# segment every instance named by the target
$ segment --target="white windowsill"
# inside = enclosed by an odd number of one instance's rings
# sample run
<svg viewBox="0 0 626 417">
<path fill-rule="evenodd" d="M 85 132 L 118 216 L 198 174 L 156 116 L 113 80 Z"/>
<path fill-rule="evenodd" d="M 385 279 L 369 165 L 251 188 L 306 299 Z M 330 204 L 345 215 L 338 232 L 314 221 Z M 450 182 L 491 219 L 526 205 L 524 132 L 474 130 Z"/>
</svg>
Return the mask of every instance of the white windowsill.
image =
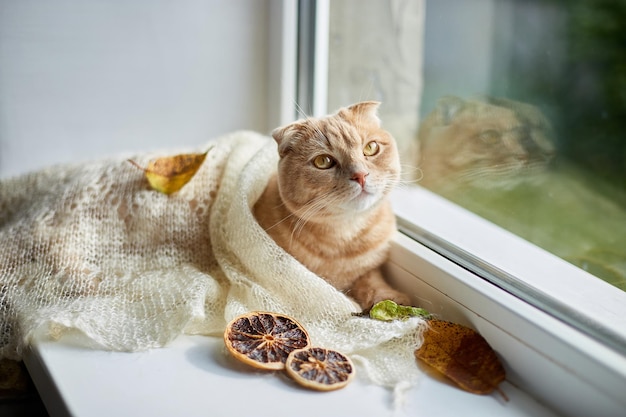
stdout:
<svg viewBox="0 0 626 417">
<path fill-rule="evenodd" d="M 224 350 L 222 340 L 214 337 L 182 336 L 165 348 L 139 353 L 127 353 L 96 351 L 71 345 L 71 338 L 57 342 L 38 342 L 27 357 L 27 365 L 33 376 L 51 417 L 66 416 L 94 417 L 127 416 L 243 416 L 342 416 L 453 416 L 482 417 L 486 415 L 549 417 L 556 416 L 523 392 L 506 382 L 501 385 L 510 399 L 507 404 L 496 394 L 489 396 L 477 396 L 424 375 L 419 385 L 407 393 L 405 405 L 394 414 L 391 392 L 380 387 L 366 384 L 358 379 L 342 390 L 326 393 L 314 392 L 297 387 L 280 373 L 257 372 L 231 358 Z"/>
</svg>

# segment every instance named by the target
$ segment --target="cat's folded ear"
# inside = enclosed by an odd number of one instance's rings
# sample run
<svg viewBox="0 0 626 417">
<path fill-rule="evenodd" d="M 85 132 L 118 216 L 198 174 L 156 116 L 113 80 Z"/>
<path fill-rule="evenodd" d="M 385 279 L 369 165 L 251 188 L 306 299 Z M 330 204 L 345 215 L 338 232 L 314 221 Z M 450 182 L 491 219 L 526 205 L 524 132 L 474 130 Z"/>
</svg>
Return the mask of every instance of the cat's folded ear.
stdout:
<svg viewBox="0 0 626 417">
<path fill-rule="evenodd" d="M 277 128 L 272 131 L 272 136 L 277 143 L 278 147 L 279 156 L 282 158 L 289 149 L 292 135 L 298 131 L 299 122 L 296 122 Z"/>
<path fill-rule="evenodd" d="M 340 109 L 338 115 L 347 119 L 353 118 L 357 117 L 357 120 L 366 120 L 380 127 L 381 122 L 378 116 L 378 109 L 381 103 L 376 101 L 366 101 L 352 104 L 346 108 Z"/>
</svg>

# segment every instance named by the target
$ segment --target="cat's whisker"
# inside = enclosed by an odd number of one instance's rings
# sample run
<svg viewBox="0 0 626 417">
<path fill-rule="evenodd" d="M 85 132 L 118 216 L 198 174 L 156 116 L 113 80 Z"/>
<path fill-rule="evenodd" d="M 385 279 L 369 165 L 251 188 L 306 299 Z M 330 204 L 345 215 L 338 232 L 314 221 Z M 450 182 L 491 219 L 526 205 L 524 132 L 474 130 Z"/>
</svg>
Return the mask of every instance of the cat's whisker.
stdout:
<svg viewBox="0 0 626 417">
<path fill-rule="evenodd" d="M 327 193 L 318 196 L 309 202 L 295 214 L 300 218 L 298 219 L 304 222 L 302 226 L 317 214 L 324 208 L 331 206 L 335 203 L 336 199 L 331 193 Z"/>
<path fill-rule="evenodd" d="M 332 199 L 330 202 L 326 193 L 317 197 L 303 207 L 303 209 L 300 209 L 296 215 L 298 219 L 292 230 L 291 235 L 291 241 L 293 242 L 294 237 L 297 239 L 300 235 L 308 221 L 321 211 L 321 210 L 329 205 L 329 203 L 332 204 Z"/>
<path fill-rule="evenodd" d="M 290 213 L 290 214 L 281 219 L 277 222 L 270 226 L 264 229 L 267 232 L 272 229 L 278 226 L 295 215 L 294 213 Z M 272 207 L 272 210 L 276 211 L 281 208 L 285 206 L 285 202 L 281 202 L 281 203 Z"/>
<path fill-rule="evenodd" d="M 309 119 L 309 117 L 304 111 L 300 105 L 294 99 L 294 106 L 296 110 L 297 113 L 304 119 Z"/>
<path fill-rule="evenodd" d="M 398 176 L 399 177 L 390 176 L 389 178 L 385 178 L 386 185 L 385 190 L 396 188 L 404 188 L 412 186 L 418 185 L 420 181 L 423 177 L 423 174 L 419 178 Z M 422 173 L 420 170 L 420 175 Z"/>
<path fill-rule="evenodd" d="M 325 143 L 329 143 L 330 141 L 319 127 L 317 123 L 313 123 L 315 122 L 313 120 L 312 123 L 311 123 L 316 133 L 318 134 L 320 138 L 323 138 Z"/>
<path fill-rule="evenodd" d="M 414 185 L 416 184 L 418 180 L 408 178 L 404 178 L 400 176 L 393 173 L 388 173 L 380 175 L 379 173 L 378 179 L 384 184 L 384 193 L 388 192 L 397 187 L 402 187 Z"/>
<path fill-rule="evenodd" d="M 272 230 L 271 229 L 294 217 L 298 218 L 297 219 L 292 230 L 292 239 L 295 234 L 297 238 L 308 221 L 321 211 L 325 207 L 331 206 L 339 199 L 330 199 L 328 195 L 320 195 L 295 212 L 293 212 L 268 228 L 264 231 Z"/>
<path fill-rule="evenodd" d="M 387 185 L 385 191 L 390 191 L 397 188 L 398 189 L 404 189 L 409 188 L 415 186 L 419 184 L 418 180 L 398 179 L 395 183 Z"/>
<path fill-rule="evenodd" d="M 305 204 L 305 205 L 291 214 L 297 219 L 291 231 L 292 237 L 292 241 L 295 233 L 297 235 L 301 231 L 308 221 L 315 213 L 319 211 L 316 207 L 321 203 L 321 199 L 319 197 L 315 199 Z"/>
<path fill-rule="evenodd" d="M 316 216 L 319 212 L 326 208 L 336 206 L 342 199 L 342 195 L 337 195 L 331 192 L 327 192 L 329 193 L 322 194 L 318 196 L 307 204 L 304 208 L 303 212 L 297 215 L 305 222 L 308 222 L 312 218 Z"/>
<path fill-rule="evenodd" d="M 319 127 L 317 123 L 319 120 L 311 117 L 305 113 L 300 105 L 296 102 L 294 102 L 295 107 L 297 112 L 301 117 L 303 119 L 310 123 L 314 130 L 320 138 L 324 138 L 325 142 L 328 143 L 328 139 L 321 129 Z"/>
<path fill-rule="evenodd" d="M 418 182 L 422 180 L 424 176 L 423 170 L 420 168 L 416 166 L 407 164 L 401 164 L 401 171 L 404 175 L 408 175 L 408 176 L 413 179 L 409 181 L 411 181 Z"/>
<path fill-rule="evenodd" d="M 294 213 L 290 213 L 290 214 L 286 216 L 280 220 L 264 230 L 267 232 L 272 229 L 278 226 L 292 217 L 296 216 L 295 215 Z"/>
</svg>

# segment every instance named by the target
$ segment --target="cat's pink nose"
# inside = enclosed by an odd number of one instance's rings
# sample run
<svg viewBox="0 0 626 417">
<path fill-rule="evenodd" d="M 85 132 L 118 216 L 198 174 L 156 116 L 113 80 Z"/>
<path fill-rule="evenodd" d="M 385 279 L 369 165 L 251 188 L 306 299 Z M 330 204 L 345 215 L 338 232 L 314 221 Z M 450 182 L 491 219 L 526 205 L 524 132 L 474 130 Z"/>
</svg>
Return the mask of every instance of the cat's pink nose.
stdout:
<svg viewBox="0 0 626 417">
<path fill-rule="evenodd" d="M 362 189 L 364 187 L 366 178 L 369 174 L 370 173 L 364 172 L 356 172 L 352 174 L 351 180 L 358 182 Z"/>
</svg>

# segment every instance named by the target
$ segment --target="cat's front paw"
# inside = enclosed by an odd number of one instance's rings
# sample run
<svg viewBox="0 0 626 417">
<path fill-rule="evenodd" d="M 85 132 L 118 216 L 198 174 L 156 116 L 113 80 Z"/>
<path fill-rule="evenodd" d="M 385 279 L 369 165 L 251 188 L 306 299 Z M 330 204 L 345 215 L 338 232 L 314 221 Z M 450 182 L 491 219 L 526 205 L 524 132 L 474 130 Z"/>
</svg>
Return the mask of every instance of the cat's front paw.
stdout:
<svg viewBox="0 0 626 417">
<path fill-rule="evenodd" d="M 407 306 L 412 305 L 411 298 L 407 294 L 394 290 L 387 291 L 383 294 L 380 294 L 379 299 L 375 300 L 372 304 L 372 306 L 378 302 L 385 300 L 389 300 L 393 301 L 397 304 Z"/>
<path fill-rule="evenodd" d="M 411 299 L 408 295 L 393 288 L 385 281 L 379 269 L 375 269 L 360 277 L 354 284 L 348 294 L 355 299 L 364 310 L 369 310 L 375 303 L 385 300 L 391 300 L 401 305 L 411 305 Z"/>
<path fill-rule="evenodd" d="M 369 310 L 372 306 L 381 301 L 390 300 L 400 305 L 411 305 L 411 298 L 406 294 L 390 288 L 386 289 L 373 290 L 371 288 L 364 291 L 362 289 L 358 289 L 351 294 L 353 297 L 365 311 Z"/>
</svg>

